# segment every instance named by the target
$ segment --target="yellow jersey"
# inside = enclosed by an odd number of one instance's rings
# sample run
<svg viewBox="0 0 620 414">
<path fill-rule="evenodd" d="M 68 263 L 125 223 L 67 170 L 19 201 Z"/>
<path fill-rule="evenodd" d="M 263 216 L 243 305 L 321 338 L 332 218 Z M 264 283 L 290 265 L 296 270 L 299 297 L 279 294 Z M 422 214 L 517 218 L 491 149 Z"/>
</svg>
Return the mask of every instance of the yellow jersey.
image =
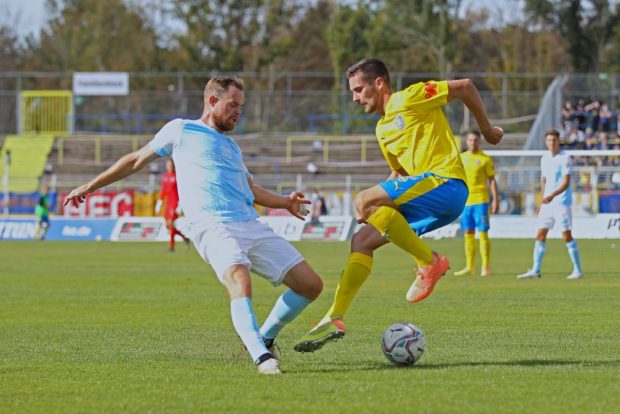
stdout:
<svg viewBox="0 0 620 414">
<path fill-rule="evenodd" d="M 470 151 L 464 151 L 461 155 L 467 178 L 467 183 L 469 190 L 469 196 L 465 205 L 472 205 L 486 203 L 490 201 L 488 184 L 488 179 L 495 175 L 494 165 L 492 158 L 481 151 L 474 153 Z"/>
<path fill-rule="evenodd" d="M 376 128 L 376 134 L 380 148 L 392 170 L 398 170 L 401 166 L 409 176 L 430 172 L 442 177 L 461 179 L 466 182 L 466 176 L 460 156 L 460 151 L 455 140 L 446 117 L 441 107 L 447 103 L 448 89 L 448 81 L 428 81 L 414 84 L 403 90 L 392 94 L 387 103 L 384 116 L 378 121 Z"/>
</svg>

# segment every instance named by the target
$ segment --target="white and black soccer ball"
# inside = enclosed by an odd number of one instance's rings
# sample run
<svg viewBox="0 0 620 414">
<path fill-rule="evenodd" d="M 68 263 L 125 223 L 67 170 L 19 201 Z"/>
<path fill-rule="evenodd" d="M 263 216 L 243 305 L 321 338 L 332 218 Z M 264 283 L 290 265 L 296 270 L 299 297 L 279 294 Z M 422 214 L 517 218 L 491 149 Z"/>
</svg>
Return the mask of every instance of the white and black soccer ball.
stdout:
<svg viewBox="0 0 620 414">
<path fill-rule="evenodd" d="M 425 348 L 425 338 L 423 332 L 416 325 L 406 322 L 399 322 L 388 327 L 384 333 L 382 339 L 382 346 L 383 352 L 387 359 L 398 365 L 412 365 L 421 358 Z"/>
</svg>

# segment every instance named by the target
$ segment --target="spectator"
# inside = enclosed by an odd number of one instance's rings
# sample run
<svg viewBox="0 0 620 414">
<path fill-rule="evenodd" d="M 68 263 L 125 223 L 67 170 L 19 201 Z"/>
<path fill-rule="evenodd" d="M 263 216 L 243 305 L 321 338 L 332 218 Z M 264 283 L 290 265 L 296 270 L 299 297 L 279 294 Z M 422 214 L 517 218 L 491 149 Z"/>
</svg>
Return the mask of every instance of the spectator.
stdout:
<svg viewBox="0 0 620 414">
<path fill-rule="evenodd" d="M 600 102 L 593 98 L 592 102 L 585 106 L 584 111 L 588 113 L 587 118 L 587 128 L 593 132 L 597 132 L 599 130 L 600 122 Z"/>
<path fill-rule="evenodd" d="M 612 115 L 612 113 L 609 109 L 609 107 L 607 104 L 601 103 L 600 112 L 599 110 L 600 124 L 600 130 L 606 132 L 610 131 Z"/>
<path fill-rule="evenodd" d="M 310 196 L 311 204 L 311 219 L 310 223 L 315 225 L 320 224 L 319 217 L 323 215 L 327 215 L 328 213 L 325 200 L 317 188 L 313 188 L 311 198 Z"/>
<path fill-rule="evenodd" d="M 608 142 L 608 134 L 604 132 L 600 132 L 598 137 L 598 141 L 596 144 L 595 149 L 602 150 L 606 150 L 610 149 Z"/>
</svg>

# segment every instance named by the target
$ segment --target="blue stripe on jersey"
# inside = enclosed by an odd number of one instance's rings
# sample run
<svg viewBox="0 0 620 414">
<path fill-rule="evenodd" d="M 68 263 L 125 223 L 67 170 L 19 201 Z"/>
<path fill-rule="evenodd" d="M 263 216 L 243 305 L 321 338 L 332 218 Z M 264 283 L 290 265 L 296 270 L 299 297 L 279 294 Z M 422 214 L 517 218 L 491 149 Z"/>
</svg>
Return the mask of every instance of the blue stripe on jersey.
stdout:
<svg viewBox="0 0 620 414">
<path fill-rule="evenodd" d="M 210 128 L 187 122 L 182 128 L 179 139 L 172 152 L 177 172 L 179 193 L 183 210 L 193 222 L 214 221 L 235 221 L 248 220 L 259 216 L 253 206 L 254 197 L 248 182 L 248 174 L 243 162 L 241 150 L 234 140 Z"/>
</svg>

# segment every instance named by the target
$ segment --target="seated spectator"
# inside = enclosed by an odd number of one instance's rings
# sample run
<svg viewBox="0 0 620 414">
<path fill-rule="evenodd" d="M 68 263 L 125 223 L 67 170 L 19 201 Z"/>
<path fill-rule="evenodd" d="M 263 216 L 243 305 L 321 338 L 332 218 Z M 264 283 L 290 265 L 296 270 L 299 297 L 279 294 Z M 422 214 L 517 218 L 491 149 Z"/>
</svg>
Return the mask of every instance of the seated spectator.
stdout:
<svg viewBox="0 0 620 414">
<path fill-rule="evenodd" d="M 610 149 L 608 142 L 608 137 L 607 133 L 603 132 L 600 132 L 598 136 L 598 141 L 595 145 L 593 149 L 602 150 L 606 150 Z"/>
<path fill-rule="evenodd" d="M 562 117 L 565 122 L 571 122 L 576 118 L 577 114 L 575 109 L 570 101 L 567 101 L 561 111 Z"/>
<path fill-rule="evenodd" d="M 584 110 L 588 113 L 586 122 L 587 128 L 594 132 L 598 132 L 600 125 L 600 101 L 593 99 L 592 102 L 585 106 Z"/>
<path fill-rule="evenodd" d="M 607 104 L 601 103 L 599 114 L 600 119 L 600 123 L 599 130 L 607 132 L 608 131 L 610 131 L 612 114 Z"/>
<path fill-rule="evenodd" d="M 585 148 L 585 149 L 590 150 L 595 149 L 596 146 L 598 142 L 596 135 L 589 127 L 586 131 Z"/>
</svg>

